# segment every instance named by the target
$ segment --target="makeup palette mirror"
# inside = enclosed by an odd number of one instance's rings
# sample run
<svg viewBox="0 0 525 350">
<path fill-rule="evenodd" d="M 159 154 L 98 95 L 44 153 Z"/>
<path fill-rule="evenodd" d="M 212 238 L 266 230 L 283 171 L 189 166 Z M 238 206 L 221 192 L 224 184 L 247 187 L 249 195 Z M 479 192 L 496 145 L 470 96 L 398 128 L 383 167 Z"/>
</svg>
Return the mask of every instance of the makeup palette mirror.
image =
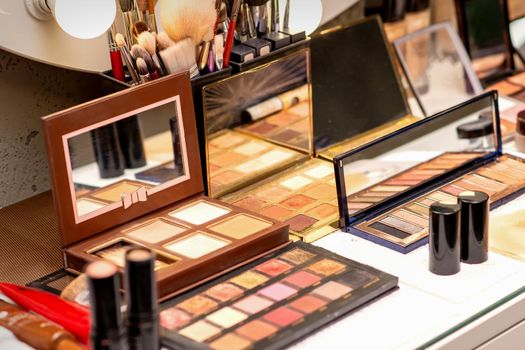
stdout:
<svg viewBox="0 0 525 350">
<path fill-rule="evenodd" d="M 485 82 L 490 82 L 511 74 L 514 69 L 514 64 L 512 56 L 513 52 L 509 33 L 508 22 L 509 17 L 507 4 L 507 0 L 455 0 L 458 20 L 459 32 L 466 49 L 471 58 L 473 66 L 479 79 Z"/>
<path fill-rule="evenodd" d="M 398 57 L 420 107 L 426 116 L 430 116 L 467 100 L 481 93 L 483 89 L 470 63 L 468 55 L 459 38 L 449 23 L 439 23 L 407 35 L 395 41 L 394 46 Z"/>
<path fill-rule="evenodd" d="M 510 22 L 509 27 L 512 44 L 514 48 L 520 57 L 521 61 L 525 63 L 525 17 L 520 17 Z"/>
<path fill-rule="evenodd" d="M 64 140 L 67 144 L 67 152 L 69 159 L 67 166 L 70 170 L 70 181 L 74 189 L 75 215 L 77 221 L 82 221 L 120 206 L 126 208 L 138 201 L 147 201 L 147 197 L 162 189 L 179 183 L 187 178 L 186 168 L 187 158 L 184 142 L 181 142 L 181 132 L 180 127 L 182 123 L 179 99 L 176 97 L 153 105 L 148 105 L 101 123 L 64 135 Z"/>
</svg>

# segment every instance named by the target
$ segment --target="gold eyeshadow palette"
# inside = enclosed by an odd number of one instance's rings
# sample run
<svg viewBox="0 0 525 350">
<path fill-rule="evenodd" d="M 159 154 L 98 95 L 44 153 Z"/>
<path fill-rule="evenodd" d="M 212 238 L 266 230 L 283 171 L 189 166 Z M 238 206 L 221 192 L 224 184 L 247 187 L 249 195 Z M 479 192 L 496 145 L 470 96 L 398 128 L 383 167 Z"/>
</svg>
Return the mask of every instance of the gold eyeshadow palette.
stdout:
<svg viewBox="0 0 525 350">
<path fill-rule="evenodd" d="M 191 87 L 188 73 L 170 76 L 65 110 L 43 118 L 46 137 L 55 204 L 63 242 L 66 268 L 80 273 L 88 263 L 98 260 L 110 261 L 123 272 L 125 252 L 132 247 L 145 247 L 157 253 L 155 271 L 160 299 L 183 292 L 266 254 L 289 244 L 288 227 L 276 220 L 245 209 L 203 196 L 204 186 L 198 149 L 197 134 L 191 96 Z M 122 144 L 108 130 L 115 130 L 114 123 L 126 122 L 133 120 L 135 129 L 134 140 L 126 139 L 126 144 Z M 124 167 L 123 151 L 130 142 L 142 149 L 140 166 L 133 168 Z M 246 152 L 259 148 L 257 143 L 236 144 Z M 92 142 L 97 137 L 96 149 Z M 284 149 L 279 155 L 288 155 Z M 232 136 L 229 142 L 237 142 Z"/>
<path fill-rule="evenodd" d="M 436 201 L 457 201 L 457 196 L 464 191 L 484 191 L 490 196 L 491 209 L 501 205 L 521 194 L 525 188 L 525 163 L 522 159 L 502 153 L 502 145 L 496 92 L 489 92 L 466 102 L 334 159 L 337 181 L 340 217 L 346 231 L 401 252 L 406 253 L 428 242 L 428 221 L 430 205 Z M 392 160 L 405 161 L 405 167 L 399 166 L 396 174 L 390 174 L 358 192 L 348 189 L 352 179 L 348 175 L 362 161 L 383 163 Z M 489 137 L 474 143 L 465 143 L 458 136 L 458 127 L 477 119 L 480 114 L 491 114 L 493 131 Z"/>
<path fill-rule="evenodd" d="M 373 268 L 342 257 L 321 248 L 298 242 L 267 255 L 254 262 L 161 305 L 160 319 L 163 345 L 175 349 L 202 349 L 225 350 L 261 349 L 281 349 L 305 337 L 320 328 L 397 287 L 398 278 Z"/>
</svg>

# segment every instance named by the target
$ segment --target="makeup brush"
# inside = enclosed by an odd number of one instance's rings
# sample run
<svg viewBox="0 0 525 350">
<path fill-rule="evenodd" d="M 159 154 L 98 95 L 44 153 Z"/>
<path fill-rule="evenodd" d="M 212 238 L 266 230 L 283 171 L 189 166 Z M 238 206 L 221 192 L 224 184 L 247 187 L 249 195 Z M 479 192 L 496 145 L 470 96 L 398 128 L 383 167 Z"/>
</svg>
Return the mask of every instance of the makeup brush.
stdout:
<svg viewBox="0 0 525 350">
<path fill-rule="evenodd" d="M 144 22 L 146 22 L 147 18 L 148 2 L 147 0 L 136 0 L 137 4 L 137 12 L 139 21 Z"/>
<path fill-rule="evenodd" d="M 211 29 L 204 38 L 204 41 L 201 48 L 198 59 L 197 60 L 199 70 L 202 71 L 206 68 L 209 54 L 211 45 L 211 43 L 214 37 L 214 33 Z"/>
<path fill-rule="evenodd" d="M 241 3 L 241 0 L 234 0 L 231 10 L 230 21 L 226 42 L 224 49 L 223 63 L 225 67 L 229 66 L 231 52 L 234 42 L 234 37 L 236 25 Z"/>
<path fill-rule="evenodd" d="M 133 16 L 133 0 L 119 0 L 119 3 L 123 18 L 123 23 L 125 28 L 126 42 L 128 49 L 132 43 L 132 38 Z"/>
<path fill-rule="evenodd" d="M 224 42 L 224 38 L 222 34 L 219 34 L 214 37 L 214 42 L 213 46 L 215 57 L 215 63 L 217 70 L 221 70 L 223 67 Z"/>
<path fill-rule="evenodd" d="M 119 33 L 117 33 L 115 37 L 115 41 L 118 46 L 119 47 L 122 58 L 128 69 L 128 71 L 134 83 L 139 84 L 140 80 L 136 71 L 132 63 L 133 61 L 131 54 L 128 49 L 123 35 Z"/>
<path fill-rule="evenodd" d="M 107 33 L 108 40 L 111 65 L 112 74 L 114 78 L 121 81 L 125 81 L 125 77 L 122 58 L 119 48 L 115 42 L 113 34 L 114 32 L 114 25 Z"/>
<path fill-rule="evenodd" d="M 145 22 L 141 21 L 138 21 L 134 23 L 132 31 L 134 42 L 137 42 L 137 39 L 140 34 L 149 30 L 148 26 Z"/>
<path fill-rule="evenodd" d="M 167 70 L 171 74 L 180 71 L 189 70 L 191 79 L 199 75 L 199 71 L 196 63 L 195 50 L 195 46 L 193 41 L 190 37 L 180 41 L 160 52 L 159 54 Z"/>
<path fill-rule="evenodd" d="M 190 37 L 197 46 L 202 43 L 204 36 L 214 27 L 216 19 L 215 0 L 159 0 L 161 22 L 165 31 L 171 39 L 177 42 Z"/>
<path fill-rule="evenodd" d="M 148 14 L 149 12 L 148 20 L 148 24 L 151 30 L 155 32 L 157 32 L 156 18 L 155 15 L 155 0 L 148 0 Z"/>
<path fill-rule="evenodd" d="M 254 17 L 254 24 L 257 28 L 259 36 L 265 35 L 268 31 L 267 26 L 267 7 L 266 5 L 269 0 L 244 0 L 249 5 L 252 10 L 252 15 L 254 12 L 258 12 L 258 16 L 253 16 L 258 18 L 256 19 Z M 257 11 L 253 10 L 257 9 Z"/>
<path fill-rule="evenodd" d="M 250 39 L 256 38 L 257 37 L 257 33 L 253 16 L 248 4 L 245 1 L 242 6 L 242 10 L 243 18 L 247 26 L 248 30 L 248 35 Z"/>
<path fill-rule="evenodd" d="M 288 31 L 289 29 L 290 10 L 290 0 L 286 0 L 284 17 L 283 22 L 283 30 Z"/>
<path fill-rule="evenodd" d="M 159 48 L 159 50 L 163 50 L 174 45 L 175 43 L 165 32 L 161 32 L 157 34 L 156 39 L 157 45 Z"/>
<path fill-rule="evenodd" d="M 152 59 L 149 53 L 141 46 L 137 44 L 136 44 L 132 46 L 131 55 L 134 60 L 138 60 L 138 58 L 142 58 L 145 61 L 147 69 L 151 76 L 151 80 L 155 80 L 159 77 L 157 73 L 156 74 L 156 69 Z"/>
<path fill-rule="evenodd" d="M 280 20 L 279 5 L 278 0 L 271 0 L 271 28 L 270 28 L 272 32 L 279 32 L 280 26 Z"/>
<path fill-rule="evenodd" d="M 148 67 L 145 60 L 141 57 L 138 57 L 136 60 L 137 69 L 142 83 L 145 83 L 151 80 L 149 72 Z"/>
<path fill-rule="evenodd" d="M 139 35 L 137 40 L 139 45 L 143 47 L 150 55 L 151 57 L 156 71 L 159 76 L 165 75 L 164 71 L 160 62 L 160 60 L 157 54 L 157 48 L 156 39 L 153 33 L 148 32 L 144 32 Z"/>
</svg>

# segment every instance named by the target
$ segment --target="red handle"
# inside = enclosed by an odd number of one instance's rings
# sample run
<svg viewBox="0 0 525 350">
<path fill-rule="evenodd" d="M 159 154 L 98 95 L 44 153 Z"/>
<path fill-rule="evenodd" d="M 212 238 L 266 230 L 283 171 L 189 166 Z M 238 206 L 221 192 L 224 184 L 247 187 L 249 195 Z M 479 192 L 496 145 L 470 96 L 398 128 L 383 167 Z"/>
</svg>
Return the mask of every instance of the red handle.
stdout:
<svg viewBox="0 0 525 350">
<path fill-rule="evenodd" d="M 112 70 L 112 74 L 115 79 L 125 82 L 125 77 L 122 59 L 120 52 L 118 50 L 116 51 L 110 51 L 111 64 Z"/>
<path fill-rule="evenodd" d="M 233 46 L 234 36 L 236 25 L 236 20 L 231 20 L 233 21 L 230 21 L 225 48 L 223 56 L 223 63 L 224 67 L 228 67 L 229 66 L 231 51 Z"/>
</svg>

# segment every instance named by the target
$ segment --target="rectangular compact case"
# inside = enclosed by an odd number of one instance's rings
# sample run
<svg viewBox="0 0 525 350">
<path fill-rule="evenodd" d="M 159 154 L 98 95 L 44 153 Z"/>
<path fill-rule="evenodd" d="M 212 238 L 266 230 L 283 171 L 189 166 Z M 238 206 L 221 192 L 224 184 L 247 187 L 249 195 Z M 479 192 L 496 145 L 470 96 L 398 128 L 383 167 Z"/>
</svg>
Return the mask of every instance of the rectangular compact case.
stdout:
<svg viewBox="0 0 525 350">
<path fill-rule="evenodd" d="M 195 286 L 289 243 L 287 226 L 271 219 L 229 204 L 203 196 L 204 190 L 189 76 L 185 73 L 167 77 L 74 107 L 43 118 L 54 197 L 63 242 L 65 266 L 70 270 L 81 272 L 87 263 L 100 259 L 111 261 L 123 271 L 125 250 L 131 246 L 143 246 L 157 252 L 156 272 L 160 297 L 165 298 Z"/>
<path fill-rule="evenodd" d="M 464 191 L 481 190 L 489 195 L 492 209 L 520 195 L 525 187 L 525 163 L 522 159 L 503 153 L 496 91 L 491 91 L 459 105 L 409 126 L 334 159 L 338 191 L 341 224 L 346 231 L 403 253 L 408 252 L 428 242 L 429 205 L 437 201 L 457 201 L 457 195 Z M 467 142 L 458 137 L 458 130 L 462 130 L 471 123 L 479 123 L 481 116 L 491 115 L 492 123 L 487 123 L 487 127 L 491 129 L 489 135 Z M 363 184 L 352 183 L 352 175 L 362 168 L 367 168 L 376 179 Z"/>
</svg>

